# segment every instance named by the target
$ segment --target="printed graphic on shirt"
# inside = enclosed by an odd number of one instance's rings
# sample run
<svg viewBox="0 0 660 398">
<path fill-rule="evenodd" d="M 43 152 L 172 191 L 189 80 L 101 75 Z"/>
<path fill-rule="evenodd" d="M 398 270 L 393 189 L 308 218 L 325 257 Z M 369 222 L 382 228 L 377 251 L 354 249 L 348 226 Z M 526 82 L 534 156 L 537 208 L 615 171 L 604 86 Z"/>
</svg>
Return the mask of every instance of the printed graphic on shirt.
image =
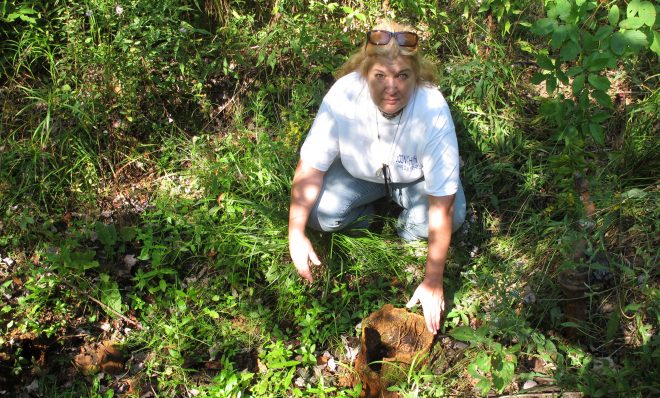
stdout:
<svg viewBox="0 0 660 398">
<path fill-rule="evenodd" d="M 395 161 L 395 164 L 398 169 L 408 172 L 417 169 L 421 169 L 421 166 L 418 161 L 416 155 L 411 155 L 399 154 Z"/>
</svg>

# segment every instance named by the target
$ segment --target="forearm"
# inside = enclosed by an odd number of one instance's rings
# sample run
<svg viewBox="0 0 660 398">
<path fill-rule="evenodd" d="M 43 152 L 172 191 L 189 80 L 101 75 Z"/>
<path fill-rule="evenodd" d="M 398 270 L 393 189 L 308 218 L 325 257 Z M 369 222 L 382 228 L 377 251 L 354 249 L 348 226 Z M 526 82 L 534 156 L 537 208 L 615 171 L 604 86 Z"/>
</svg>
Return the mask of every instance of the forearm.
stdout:
<svg viewBox="0 0 660 398">
<path fill-rule="evenodd" d="M 316 201 L 320 192 L 325 173 L 310 167 L 305 166 L 301 160 L 296 169 L 293 180 L 291 192 L 291 199 L 289 215 L 289 237 L 293 234 L 303 234 L 310 212 Z"/>
<path fill-rule="evenodd" d="M 429 224 L 428 253 L 426 265 L 425 279 L 431 282 L 438 283 L 442 283 L 448 251 L 451 240 L 453 209 L 453 195 L 446 197 L 429 197 Z"/>
</svg>

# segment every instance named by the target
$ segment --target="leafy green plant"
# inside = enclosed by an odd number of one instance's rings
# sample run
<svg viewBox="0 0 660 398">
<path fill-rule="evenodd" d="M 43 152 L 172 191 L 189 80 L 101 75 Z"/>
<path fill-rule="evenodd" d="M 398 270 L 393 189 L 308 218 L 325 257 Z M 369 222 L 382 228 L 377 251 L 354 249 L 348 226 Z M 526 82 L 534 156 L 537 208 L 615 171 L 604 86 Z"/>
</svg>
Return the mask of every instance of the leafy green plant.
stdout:
<svg viewBox="0 0 660 398">
<path fill-rule="evenodd" d="M 480 2 L 478 12 L 481 13 L 491 13 L 495 18 L 497 22 L 501 27 L 500 31 L 503 36 L 507 35 L 512 32 L 512 27 L 516 24 L 525 10 L 530 6 L 529 2 L 505 0 L 485 0 Z"/>
<path fill-rule="evenodd" d="M 544 72 L 536 73 L 532 81 L 537 84 L 545 81 L 548 93 L 552 96 L 560 83 L 570 88 L 570 95 L 561 94 L 546 102 L 541 108 L 541 114 L 558 125 L 559 137 L 565 144 L 566 151 L 574 155 L 584 147 L 586 138 L 590 138 L 601 146 L 605 143 L 605 131 L 602 124 L 611 117 L 612 100 L 608 92 L 611 82 L 605 71 L 615 69 L 619 62 L 647 47 L 658 53 L 658 32 L 654 29 L 656 17 L 655 7 L 650 2 L 635 0 L 628 4 L 625 18 L 621 18 L 619 7 L 615 3 L 605 10 L 595 1 L 551 0 L 546 2 L 547 17 L 536 21 L 530 29 L 537 35 L 550 38 L 550 49 L 548 53 L 539 52 L 535 54 L 538 65 Z M 593 106 L 591 99 L 595 100 L 604 110 Z"/>
<path fill-rule="evenodd" d="M 477 380 L 476 388 L 480 389 L 482 395 L 487 395 L 490 390 L 495 389 L 499 394 L 513 381 L 517 364 L 517 354 L 520 349 L 520 345 L 516 344 L 510 347 L 506 347 L 489 336 L 489 332 L 488 327 L 483 326 L 475 330 L 467 326 L 462 326 L 453 329 L 448 333 L 457 340 L 469 342 L 479 349 L 475 359 L 468 366 L 467 371 L 471 376 Z"/>
<path fill-rule="evenodd" d="M 279 341 L 273 343 L 267 344 L 262 355 L 262 359 L 267 369 L 266 374 L 251 388 L 251 392 L 258 396 L 263 396 L 267 394 L 285 394 L 291 389 L 297 365 L 301 362 L 292 359 L 293 355 L 292 347 L 286 346 Z"/>
<path fill-rule="evenodd" d="M 234 397 L 238 398 L 243 396 L 247 392 L 252 380 L 255 375 L 250 372 L 238 372 L 227 358 L 223 358 L 222 363 L 222 369 L 219 374 L 214 377 L 210 386 L 206 389 L 205 389 L 208 396 L 221 396 Z"/>
<path fill-rule="evenodd" d="M 383 16 L 410 22 L 421 35 L 420 49 L 441 67 L 440 87 L 452 110 L 464 165 L 460 168 L 471 211 L 465 229 L 454 235 L 445 277 L 447 309 L 445 328 L 471 345 L 447 344 L 448 356 L 406 374 L 394 388 L 404 396 L 480 395 L 539 377 L 553 377 L 564 390 L 578 390 L 589 396 L 628 395 L 639 397 L 657 394 L 657 337 L 657 237 L 657 151 L 657 9 L 648 1 L 549 0 L 542 2 L 460 0 L 447 3 L 402 0 L 353 2 L 285 0 L 270 2 L 84 1 L 56 2 L 0 1 L 0 293 L 6 301 L 0 309 L 0 378 L 16 385 L 8 394 L 40 393 L 52 397 L 119 396 L 127 376 L 70 377 L 71 356 L 82 346 L 112 336 L 124 340 L 131 354 L 125 370 L 135 374 L 136 389 L 162 396 L 303 396 L 358 397 L 361 385 L 341 386 L 342 374 L 316 364 L 319 353 L 327 350 L 348 374 L 359 321 L 386 303 L 405 304 L 425 263 L 400 247 L 391 214 L 378 218 L 371 231 L 310 235 L 323 261 L 314 285 L 303 284 L 288 258 L 286 231 L 290 183 L 301 144 L 336 70 L 363 42 L 365 29 Z M 575 342 L 561 335 L 563 316 L 554 276 L 579 239 L 588 239 L 587 251 L 606 251 L 615 277 L 608 291 L 590 294 L 592 314 L 580 326 L 585 334 Z M 591 220 L 592 229 L 580 229 L 580 198 L 571 188 L 575 170 L 590 179 L 596 211 Z M 544 84 L 535 98 L 529 79 Z"/>
</svg>

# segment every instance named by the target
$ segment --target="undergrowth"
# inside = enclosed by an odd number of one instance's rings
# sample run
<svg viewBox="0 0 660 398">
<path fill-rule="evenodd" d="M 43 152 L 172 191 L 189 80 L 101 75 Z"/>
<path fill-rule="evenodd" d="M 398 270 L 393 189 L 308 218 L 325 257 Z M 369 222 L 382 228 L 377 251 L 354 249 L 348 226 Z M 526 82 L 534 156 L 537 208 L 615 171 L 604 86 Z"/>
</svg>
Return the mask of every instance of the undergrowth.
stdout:
<svg viewBox="0 0 660 398">
<path fill-rule="evenodd" d="M 322 259 L 314 285 L 302 283 L 288 257 L 287 226 L 290 182 L 299 148 L 338 66 L 363 43 L 365 29 L 381 16 L 404 19 L 420 29 L 423 50 L 441 67 L 440 88 L 450 104 L 460 143 L 463 183 L 469 203 L 468 222 L 454 235 L 446 275 L 447 312 L 431 359 L 414 368 L 390 390 L 404 397 L 483 396 L 541 389 L 597 396 L 645 397 L 660 394 L 660 341 L 658 168 L 658 8 L 649 1 L 458 1 L 447 4 L 428 1 L 344 2 L 284 0 L 268 2 L 99 0 L 65 2 L 1 1 L 0 6 L 0 215 L 0 395 L 73 397 L 151 396 L 360 396 L 354 366 L 361 320 L 387 303 L 402 307 L 419 280 L 424 261 L 399 242 L 393 224 L 395 209 L 385 207 L 370 231 L 310 235 Z M 121 348 L 121 372 L 82 363 L 80 355 L 109 340 Z M 586 274 L 583 317 L 575 317 L 559 281 L 568 272 Z"/>
</svg>

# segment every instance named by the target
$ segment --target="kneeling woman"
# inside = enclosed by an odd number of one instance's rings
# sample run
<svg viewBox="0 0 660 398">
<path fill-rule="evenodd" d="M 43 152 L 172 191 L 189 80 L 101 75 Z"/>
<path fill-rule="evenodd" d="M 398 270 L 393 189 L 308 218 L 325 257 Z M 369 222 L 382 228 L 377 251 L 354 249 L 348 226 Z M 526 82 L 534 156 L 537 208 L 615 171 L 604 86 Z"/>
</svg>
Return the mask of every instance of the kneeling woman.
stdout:
<svg viewBox="0 0 660 398">
<path fill-rule="evenodd" d="M 444 307 L 443 274 L 452 232 L 459 228 L 465 217 L 465 199 L 459 177 L 459 154 L 454 126 L 447 103 L 435 85 L 437 77 L 433 64 L 423 58 L 418 49 L 418 35 L 408 27 L 390 21 L 368 32 L 365 46 L 352 56 L 339 72 L 339 78 L 326 95 L 301 150 L 301 156 L 293 179 L 289 220 L 289 248 L 292 260 L 302 278 L 312 281 L 310 264 L 321 264 L 305 232 L 305 226 L 327 232 L 350 228 L 366 228 L 373 213 L 373 202 L 386 196 L 403 208 L 397 223 L 398 234 L 406 241 L 428 239 L 428 252 L 424 279 L 408 303 L 409 308 L 421 302 L 428 330 L 437 333 Z"/>
</svg>

